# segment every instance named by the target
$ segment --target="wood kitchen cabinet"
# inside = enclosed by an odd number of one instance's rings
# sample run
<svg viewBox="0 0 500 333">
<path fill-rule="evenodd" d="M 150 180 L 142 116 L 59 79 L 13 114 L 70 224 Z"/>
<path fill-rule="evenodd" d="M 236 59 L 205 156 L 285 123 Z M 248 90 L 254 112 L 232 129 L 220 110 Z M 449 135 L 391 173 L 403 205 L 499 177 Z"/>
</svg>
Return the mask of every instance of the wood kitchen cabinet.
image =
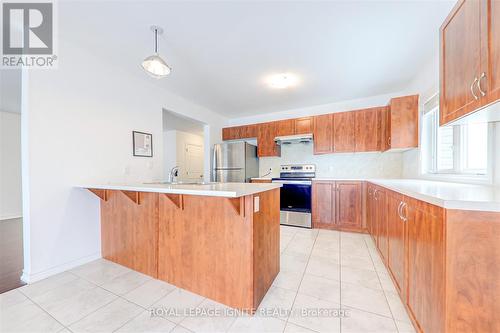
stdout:
<svg viewBox="0 0 500 333">
<path fill-rule="evenodd" d="M 335 229 L 335 206 L 336 200 L 335 181 L 314 181 L 312 187 L 312 224 L 314 228 Z"/>
<path fill-rule="evenodd" d="M 280 146 L 276 144 L 274 140 L 277 135 L 278 131 L 277 126 L 278 122 L 269 122 L 265 123 L 259 124 L 258 128 L 257 139 L 258 149 L 257 149 L 259 157 L 264 157 L 281 156 L 281 151 Z"/>
<path fill-rule="evenodd" d="M 335 152 L 355 152 L 355 137 L 354 133 L 355 129 L 355 112 L 342 112 L 340 113 L 336 113 L 333 115 L 334 119 L 333 134 L 333 143 L 334 141 L 333 150 Z"/>
<path fill-rule="evenodd" d="M 441 45 L 440 74 L 440 124 L 444 125 L 473 112 L 484 106 L 500 99 L 500 25 L 499 21 L 500 5 L 497 0 L 459 0 L 441 27 L 440 32 Z"/>
<path fill-rule="evenodd" d="M 376 243 L 376 239 L 374 235 L 376 234 L 375 223 L 374 219 L 375 217 L 375 209 L 374 211 L 375 203 L 374 194 L 375 190 L 375 186 L 369 183 L 367 186 L 366 203 L 366 225 L 368 232 L 372 237 L 375 243 Z"/>
<path fill-rule="evenodd" d="M 336 181 L 336 223 L 337 225 L 346 229 L 352 228 L 357 230 L 361 229 L 361 182 L 353 181 Z"/>
<path fill-rule="evenodd" d="M 314 116 L 313 121 L 313 135 L 314 139 L 313 148 L 314 154 L 325 154 L 333 152 L 334 138 L 333 134 L 334 122 L 334 118 L 333 114 L 328 114 L 324 115 Z"/>
<path fill-rule="evenodd" d="M 238 126 L 223 128 L 222 131 L 222 139 L 225 140 L 236 140 L 240 139 L 253 138 L 257 137 L 257 125 L 253 124 L 252 125 L 248 125 Z"/>
<path fill-rule="evenodd" d="M 402 295 L 405 290 L 405 282 L 406 276 L 405 272 L 406 256 L 406 234 L 407 230 L 406 226 L 407 220 L 407 209 L 404 196 L 398 193 L 391 191 L 387 191 L 386 195 L 387 203 L 387 230 L 388 246 L 387 265 L 395 283 L 396 290 Z"/>
<path fill-rule="evenodd" d="M 302 117 L 304 118 L 300 118 L 294 119 L 295 133 L 296 134 L 308 134 L 313 132 L 313 117 Z"/>
<path fill-rule="evenodd" d="M 278 121 L 276 126 L 277 136 L 283 136 L 294 135 L 295 133 L 295 123 L 293 119 L 287 119 L 289 120 L 284 120 Z"/>
<path fill-rule="evenodd" d="M 444 324 L 445 282 L 445 268 L 444 257 L 445 253 L 444 224 L 444 209 L 412 198 L 408 198 L 407 210 L 408 246 L 408 287 L 407 302 L 408 308 L 423 332 L 441 332 L 445 330 Z"/>
<path fill-rule="evenodd" d="M 375 236 L 376 242 L 377 247 L 382 258 L 384 262 L 387 260 L 388 245 L 387 232 L 386 197 L 386 193 L 384 188 L 377 187 L 374 192 L 374 225 L 376 232 Z"/>
<path fill-rule="evenodd" d="M 418 122 L 419 112 L 418 107 L 419 95 L 410 95 L 412 96 L 407 96 L 392 98 L 388 107 L 380 113 L 382 123 L 381 128 L 382 136 L 381 140 L 382 152 L 391 149 L 403 149 L 418 148 Z"/>
<path fill-rule="evenodd" d="M 351 231 L 363 231 L 361 217 L 362 213 L 361 200 L 362 183 L 354 181 L 314 181 L 312 188 L 312 222 L 314 228 L 333 229 Z"/>
<path fill-rule="evenodd" d="M 354 112 L 355 120 L 355 151 L 359 152 L 380 151 L 380 123 L 379 114 L 382 108 L 377 107 L 368 109 L 360 110 Z"/>
</svg>

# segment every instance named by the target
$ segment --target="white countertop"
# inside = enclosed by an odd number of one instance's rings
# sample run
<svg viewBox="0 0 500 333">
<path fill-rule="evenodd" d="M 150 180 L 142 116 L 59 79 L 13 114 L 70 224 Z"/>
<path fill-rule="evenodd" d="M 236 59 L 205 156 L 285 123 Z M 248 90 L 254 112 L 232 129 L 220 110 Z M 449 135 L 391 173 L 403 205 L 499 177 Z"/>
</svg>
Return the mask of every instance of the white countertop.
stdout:
<svg viewBox="0 0 500 333">
<path fill-rule="evenodd" d="M 270 177 L 252 177 L 251 180 L 269 180 L 269 181 L 273 179 Z"/>
<path fill-rule="evenodd" d="M 365 180 L 402 194 L 448 209 L 455 209 L 485 211 L 500 212 L 500 187 L 487 186 L 483 185 L 475 185 L 412 179 L 367 179 Z"/>
<path fill-rule="evenodd" d="M 222 183 L 200 184 L 146 184 L 137 183 L 133 184 L 95 184 L 81 185 L 76 187 L 84 188 L 118 190 L 145 192 L 165 193 L 206 196 L 229 197 L 239 197 L 267 191 L 281 187 L 281 184 L 271 183 Z"/>
</svg>

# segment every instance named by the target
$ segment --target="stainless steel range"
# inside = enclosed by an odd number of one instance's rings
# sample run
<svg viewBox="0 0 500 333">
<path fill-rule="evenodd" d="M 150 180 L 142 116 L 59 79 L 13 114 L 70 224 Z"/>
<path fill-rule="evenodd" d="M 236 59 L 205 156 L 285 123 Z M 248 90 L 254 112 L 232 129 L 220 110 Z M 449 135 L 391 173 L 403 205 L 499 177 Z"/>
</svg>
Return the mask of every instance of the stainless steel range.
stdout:
<svg viewBox="0 0 500 333">
<path fill-rule="evenodd" d="M 282 165 L 280 169 L 280 177 L 271 179 L 273 183 L 280 183 L 284 185 L 280 190 L 280 223 L 283 225 L 289 225 L 307 228 L 311 228 L 311 206 L 312 180 L 315 176 L 316 165 L 308 164 L 306 165 Z"/>
</svg>

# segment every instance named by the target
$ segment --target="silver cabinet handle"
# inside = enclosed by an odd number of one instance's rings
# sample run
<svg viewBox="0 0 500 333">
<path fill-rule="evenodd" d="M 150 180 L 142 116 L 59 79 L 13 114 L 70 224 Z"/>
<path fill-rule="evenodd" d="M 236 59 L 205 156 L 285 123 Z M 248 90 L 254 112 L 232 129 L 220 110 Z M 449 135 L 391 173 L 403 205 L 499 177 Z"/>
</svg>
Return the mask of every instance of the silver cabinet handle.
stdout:
<svg viewBox="0 0 500 333">
<path fill-rule="evenodd" d="M 402 211 L 403 202 L 401 201 L 398 207 L 398 214 L 400 219 L 403 220 Z"/>
<path fill-rule="evenodd" d="M 470 87 L 470 90 L 475 100 L 478 100 L 479 98 L 474 92 L 474 85 L 476 85 L 478 81 L 478 79 L 476 76 L 473 82 Z"/>
<path fill-rule="evenodd" d="M 482 79 L 486 77 L 486 76 L 485 72 L 483 72 L 477 82 L 477 87 L 482 97 L 483 95 L 483 98 L 486 94 L 487 93 L 483 91 L 481 87 L 481 83 Z"/>
<path fill-rule="evenodd" d="M 377 194 L 378 190 L 376 188 L 374 191 L 374 199 L 377 200 L 378 200 Z"/>
<path fill-rule="evenodd" d="M 387 140 L 387 143 L 390 148 L 391 145 L 391 137 L 389 136 Z"/>
<path fill-rule="evenodd" d="M 407 204 L 404 202 L 403 201 L 401 208 L 401 213 L 403 216 L 403 209 L 405 209 L 405 213 L 403 217 L 402 215 L 403 222 L 407 222 Z"/>
</svg>

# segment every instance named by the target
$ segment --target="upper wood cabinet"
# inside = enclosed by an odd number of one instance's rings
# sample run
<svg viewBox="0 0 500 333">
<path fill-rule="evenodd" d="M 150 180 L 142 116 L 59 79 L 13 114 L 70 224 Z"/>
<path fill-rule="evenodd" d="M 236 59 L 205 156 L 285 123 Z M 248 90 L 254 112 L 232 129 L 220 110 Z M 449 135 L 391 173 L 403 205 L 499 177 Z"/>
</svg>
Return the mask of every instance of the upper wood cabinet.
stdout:
<svg viewBox="0 0 500 333">
<path fill-rule="evenodd" d="M 390 149 L 401 149 L 418 148 L 418 120 L 419 112 L 418 107 L 419 95 L 410 95 L 412 96 L 407 96 L 392 98 L 390 102 L 389 107 L 381 112 L 382 141 L 381 142 L 383 151 Z"/>
<path fill-rule="evenodd" d="M 361 214 L 362 210 L 361 203 L 361 193 L 362 183 L 357 181 L 314 181 L 312 188 L 312 222 L 314 228 L 336 229 L 345 230 L 362 231 L 362 223 Z"/>
<path fill-rule="evenodd" d="M 460 0 L 453 9 L 441 27 L 440 33 L 441 43 L 440 76 L 440 124 L 444 125 L 473 112 L 482 107 L 500 98 L 500 25 L 499 21 L 500 5 L 497 0 Z"/>
<path fill-rule="evenodd" d="M 294 135 L 295 133 L 295 124 L 294 119 L 290 119 L 286 120 L 282 120 L 277 122 L 276 126 L 277 136 L 283 136 Z"/>
<path fill-rule="evenodd" d="M 354 133 L 355 127 L 355 112 L 342 112 L 333 114 L 334 119 L 333 134 L 333 143 L 334 141 L 333 150 L 335 152 L 355 152 L 355 137 Z"/>
<path fill-rule="evenodd" d="M 355 118 L 355 151 L 358 152 L 380 151 L 380 120 L 379 113 L 386 108 L 373 108 L 356 111 L 354 112 Z"/>
<path fill-rule="evenodd" d="M 314 116 L 313 121 L 314 154 L 325 154 L 333 152 L 333 144 L 334 146 L 333 138 L 334 118 L 333 114 L 328 114 L 324 115 Z"/>
<path fill-rule="evenodd" d="M 257 136 L 257 125 L 255 124 L 251 124 L 253 125 L 248 125 L 238 126 L 223 128 L 222 131 L 222 139 L 225 140 L 234 140 L 250 138 L 256 138 Z"/>
<path fill-rule="evenodd" d="M 308 134 L 313 132 L 313 117 L 302 117 L 304 118 L 300 118 L 294 119 L 295 133 L 296 134 Z"/>
<path fill-rule="evenodd" d="M 258 128 L 257 139 L 258 149 L 257 149 L 259 158 L 260 157 L 280 156 L 281 152 L 280 146 L 277 145 L 274 140 L 278 132 L 277 128 L 278 122 L 269 122 L 265 123 L 259 124 Z"/>
</svg>

